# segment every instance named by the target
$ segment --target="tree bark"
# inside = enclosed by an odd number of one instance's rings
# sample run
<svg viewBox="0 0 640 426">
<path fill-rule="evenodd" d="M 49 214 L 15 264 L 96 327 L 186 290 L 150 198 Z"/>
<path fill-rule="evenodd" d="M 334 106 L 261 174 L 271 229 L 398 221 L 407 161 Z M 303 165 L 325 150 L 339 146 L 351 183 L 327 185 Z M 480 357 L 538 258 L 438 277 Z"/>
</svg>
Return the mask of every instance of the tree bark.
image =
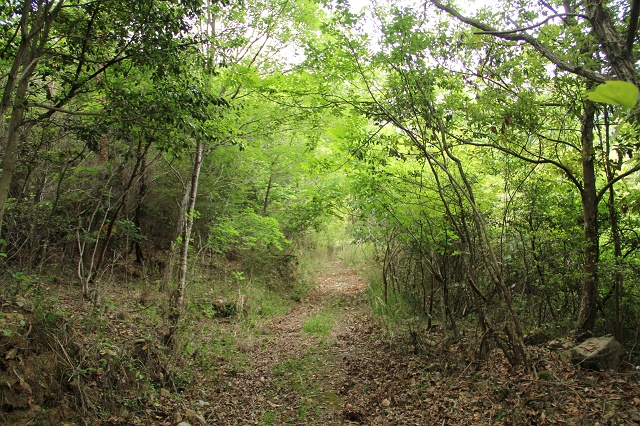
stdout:
<svg viewBox="0 0 640 426">
<path fill-rule="evenodd" d="M 610 14 L 605 8 L 602 0 L 587 0 L 585 3 L 585 9 L 594 34 L 598 40 L 608 62 L 616 75 L 619 79 L 628 81 L 638 85 L 639 82 L 635 65 L 631 51 L 626 49 L 626 44 L 624 38 L 618 33 Z"/>
<path fill-rule="evenodd" d="M 12 110 L 11 115 L 6 133 L 6 142 L 4 156 L 0 165 L 2 171 L 0 174 L 0 237 L 2 229 L 2 222 L 6 208 L 6 204 L 10 192 L 11 182 L 17 165 L 18 157 L 18 148 L 20 137 L 20 127 L 25 108 L 24 106 L 28 85 L 28 79 L 24 79 L 18 83 L 16 91 L 16 97 L 14 106 Z M 23 134 L 25 137 L 31 126 L 23 127 Z"/>
<path fill-rule="evenodd" d="M 190 239 L 194 221 L 198 184 L 204 154 L 205 146 L 202 140 L 198 139 L 196 147 L 190 183 L 185 189 L 188 195 L 185 198 L 188 202 L 182 205 L 187 208 L 179 213 L 185 218 L 178 221 L 182 226 L 181 241 L 178 271 L 178 279 L 176 289 L 170 300 L 169 332 L 166 341 L 172 347 L 176 347 L 176 332 L 184 309 L 187 279 L 188 256 Z"/>
<path fill-rule="evenodd" d="M 582 336 L 590 334 L 595 324 L 598 293 L 598 268 L 599 248 L 597 215 L 598 207 L 594 161 L 595 154 L 593 142 L 594 136 L 593 131 L 595 110 L 592 102 L 586 101 L 582 120 L 581 139 L 582 153 L 583 187 L 581 194 L 583 213 L 584 239 L 585 243 L 584 254 L 584 276 L 582 286 L 582 295 L 576 328 L 577 334 Z"/>
</svg>

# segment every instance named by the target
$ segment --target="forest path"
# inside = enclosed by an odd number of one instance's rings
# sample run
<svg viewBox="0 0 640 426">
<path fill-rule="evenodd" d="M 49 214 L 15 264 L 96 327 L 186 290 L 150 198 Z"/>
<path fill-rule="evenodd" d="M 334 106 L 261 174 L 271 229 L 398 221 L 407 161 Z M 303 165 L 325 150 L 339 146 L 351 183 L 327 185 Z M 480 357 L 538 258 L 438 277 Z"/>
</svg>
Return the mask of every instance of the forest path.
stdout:
<svg viewBox="0 0 640 426">
<path fill-rule="evenodd" d="M 382 417 L 390 408 L 393 398 L 385 389 L 385 381 L 380 369 L 395 376 L 393 380 L 402 381 L 409 387 L 411 382 L 406 364 L 389 359 L 395 355 L 384 343 L 377 326 L 371 318 L 365 295 L 367 283 L 354 269 L 340 262 L 331 262 L 320 267 L 315 277 L 317 285 L 307 296 L 288 313 L 269 322 L 261 331 L 265 335 L 245 350 L 247 357 L 247 367 L 240 372 L 227 373 L 223 380 L 207 417 L 212 424 L 307 425 L 386 424 Z"/>
<path fill-rule="evenodd" d="M 315 276 L 316 287 L 288 313 L 261 326 L 254 337 L 237 345 L 245 358 L 241 368 L 223 368 L 212 389 L 203 389 L 207 402 L 203 415 L 209 425 L 460 425 L 483 424 L 491 425 L 568 424 L 577 426 L 599 424 L 640 424 L 640 376 L 632 378 L 619 373 L 584 372 L 564 363 L 544 347 L 533 348 L 539 369 L 547 375 L 538 379 L 518 368 L 511 368 L 499 352 L 493 350 L 484 363 L 472 362 L 477 345 L 465 338 L 453 344 L 436 331 L 415 333 L 422 341 L 410 341 L 409 324 L 396 324 L 394 335 L 385 334 L 373 317 L 366 299 L 367 282 L 353 269 L 340 262 L 330 262 L 319 268 Z"/>
</svg>

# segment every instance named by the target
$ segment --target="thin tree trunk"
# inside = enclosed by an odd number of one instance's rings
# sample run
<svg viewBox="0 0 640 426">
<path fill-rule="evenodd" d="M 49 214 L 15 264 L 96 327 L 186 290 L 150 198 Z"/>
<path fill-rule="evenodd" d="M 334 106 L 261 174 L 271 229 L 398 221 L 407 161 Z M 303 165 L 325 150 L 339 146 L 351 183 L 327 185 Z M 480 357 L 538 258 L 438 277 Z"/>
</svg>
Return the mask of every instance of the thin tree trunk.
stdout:
<svg viewBox="0 0 640 426">
<path fill-rule="evenodd" d="M 178 289 L 179 295 L 175 306 L 180 309 L 183 307 L 185 295 L 188 258 L 188 251 L 190 239 L 194 221 L 195 208 L 198 184 L 202 163 L 204 146 L 202 140 L 198 139 L 191 180 L 188 208 L 181 248 L 180 261 L 178 272 Z"/>
<path fill-rule="evenodd" d="M 176 347 L 176 332 L 184 309 L 187 280 L 188 257 L 189 245 L 194 219 L 198 184 L 204 152 L 204 143 L 198 138 L 195 153 L 192 172 L 188 189 L 187 203 L 185 205 L 187 210 L 181 212 L 181 216 L 184 216 L 182 237 L 180 249 L 180 262 L 178 266 L 178 277 L 177 286 L 171 301 L 169 320 L 169 334 L 167 337 L 167 341 L 170 346 Z"/>
<path fill-rule="evenodd" d="M 270 174 L 266 192 L 263 203 L 262 216 L 267 216 L 267 210 L 269 203 L 269 197 L 270 193 L 273 183 L 273 172 L 270 173 Z"/>
<path fill-rule="evenodd" d="M 428 330 L 431 330 L 432 326 L 432 321 L 434 305 L 434 301 L 436 292 L 436 275 L 432 273 L 431 272 L 430 287 L 429 301 L 428 312 Z"/>
<path fill-rule="evenodd" d="M 390 242 L 387 242 L 385 249 L 385 253 L 383 259 L 382 277 L 383 285 L 383 292 L 384 302 L 386 306 L 388 303 L 388 287 L 387 272 L 388 268 L 387 267 L 389 260 L 389 248 Z"/>
<path fill-rule="evenodd" d="M 175 267 L 178 257 L 178 243 L 183 233 L 186 219 L 186 213 L 188 209 L 191 179 L 185 183 L 176 171 L 176 173 L 178 178 L 181 182 L 183 186 L 183 195 L 178 210 L 178 217 L 173 236 L 170 245 L 168 258 L 161 286 L 161 292 L 167 292 L 172 286 L 175 271 Z"/>
<path fill-rule="evenodd" d="M 584 276 L 582 286 L 580 309 L 578 315 L 576 330 L 578 336 L 582 337 L 591 334 L 595 323 L 598 292 L 598 275 L 597 270 L 598 266 L 599 250 L 597 214 L 597 205 L 598 205 L 594 164 L 593 130 L 595 109 L 592 103 L 588 101 L 585 104 L 585 109 L 582 120 L 582 134 L 581 138 L 582 150 L 583 180 L 582 201 L 584 228 L 584 240 L 585 244 L 584 253 Z"/>
<path fill-rule="evenodd" d="M 619 340 L 624 341 L 622 322 L 622 318 L 620 305 L 624 281 L 621 262 L 622 256 L 622 252 L 620 232 L 618 226 L 618 216 L 615 207 L 615 192 L 612 185 L 609 189 L 609 195 L 608 212 L 614 248 L 615 267 L 613 288 L 614 296 L 614 313 L 615 317 L 614 324 L 614 337 Z"/>
<path fill-rule="evenodd" d="M 136 202 L 134 220 L 134 224 L 136 228 L 136 232 L 140 234 L 141 222 L 141 218 L 143 201 L 147 191 L 146 174 L 146 158 L 143 158 L 141 169 L 139 187 Z M 135 253 L 135 263 L 142 264 L 144 256 L 140 242 L 137 238 L 132 242 Z"/>
<path fill-rule="evenodd" d="M 613 293 L 614 301 L 614 337 L 620 341 L 624 340 L 622 323 L 623 323 L 620 304 L 623 290 L 624 280 L 624 276 L 622 272 L 622 261 L 623 257 L 622 250 L 621 236 L 619 228 L 618 213 L 615 206 L 615 192 L 614 185 L 609 186 L 608 214 L 614 248 L 614 252 L 615 268 L 613 289 L 603 299 L 602 304 L 604 305 Z M 612 161 L 609 155 L 611 153 L 610 134 L 610 124 L 609 120 L 608 109 L 604 108 L 606 155 L 606 170 L 608 182 L 612 182 L 614 178 L 614 172 L 612 168 Z M 618 155 L 617 166 L 620 167 L 623 160 L 624 153 L 619 150 Z"/>
</svg>

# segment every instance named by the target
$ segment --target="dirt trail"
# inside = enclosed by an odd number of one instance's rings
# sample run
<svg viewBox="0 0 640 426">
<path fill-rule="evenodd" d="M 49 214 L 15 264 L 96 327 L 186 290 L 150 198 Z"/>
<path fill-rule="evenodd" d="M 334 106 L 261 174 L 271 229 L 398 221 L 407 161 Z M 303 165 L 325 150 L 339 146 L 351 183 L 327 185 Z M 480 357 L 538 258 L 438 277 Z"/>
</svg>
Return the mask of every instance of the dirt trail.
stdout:
<svg viewBox="0 0 640 426">
<path fill-rule="evenodd" d="M 355 360 L 370 357 L 371 328 L 367 305 L 364 301 L 365 281 L 356 271 L 340 262 L 334 262 L 323 266 L 316 276 L 317 286 L 287 314 L 271 321 L 263 331 L 265 337 L 256 341 L 247 351 L 249 367 L 241 372 L 226 375 L 208 417 L 214 424 L 306 424 L 317 425 L 341 424 L 364 421 L 363 414 L 349 404 L 346 397 L 353 385 L 348 372 L 350 363 Z M 326 311 L 336 321 L 328 334 L 311 334 L 303 331 L 304 324 L 311 317 L 321 315 Z"/>
</svg>

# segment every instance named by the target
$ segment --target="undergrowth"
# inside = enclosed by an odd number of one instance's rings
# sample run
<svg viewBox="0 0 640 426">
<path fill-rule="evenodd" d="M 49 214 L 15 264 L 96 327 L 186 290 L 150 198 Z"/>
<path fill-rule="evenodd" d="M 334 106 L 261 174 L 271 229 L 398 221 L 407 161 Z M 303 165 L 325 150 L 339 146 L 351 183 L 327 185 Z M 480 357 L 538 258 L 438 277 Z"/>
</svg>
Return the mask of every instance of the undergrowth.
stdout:
<svg viewBox="0 0 640 426">
<path fill-rule="evenodd" d="M 25 425 L 98 424 L 124 425 L 157 423 L 159 419 L 169 419 L 198 397 L 202 385 L 224 374 L 234 374 L 246 368 L 246 346 L 260 334 L 261 325 L 270 318 L 283 315 L 306 294 L 310 285 L 289 268 L 298 266 L 288 257 L 284 269 L 292 281 L 286 281 L 267 266 L 247 269 L 240 263 L 214 259 L 210 263 L 191 265 L 187 308 L 179 327 L 178 346 L 173 349 L 166 346 L 167 322 L 166 317 L 168 296 L 159 290 L 159 277 L 147 277 L 132 281 L 116 272 L 105 277 L 99 306 L 82 300 L 80 288 L 72 284 L 73 280 L 50 280 L 44 277 L 4 273 L 1 278 L 5 284 L 1 295 L 0 330 L 0 423 Z"/>
</svg>

